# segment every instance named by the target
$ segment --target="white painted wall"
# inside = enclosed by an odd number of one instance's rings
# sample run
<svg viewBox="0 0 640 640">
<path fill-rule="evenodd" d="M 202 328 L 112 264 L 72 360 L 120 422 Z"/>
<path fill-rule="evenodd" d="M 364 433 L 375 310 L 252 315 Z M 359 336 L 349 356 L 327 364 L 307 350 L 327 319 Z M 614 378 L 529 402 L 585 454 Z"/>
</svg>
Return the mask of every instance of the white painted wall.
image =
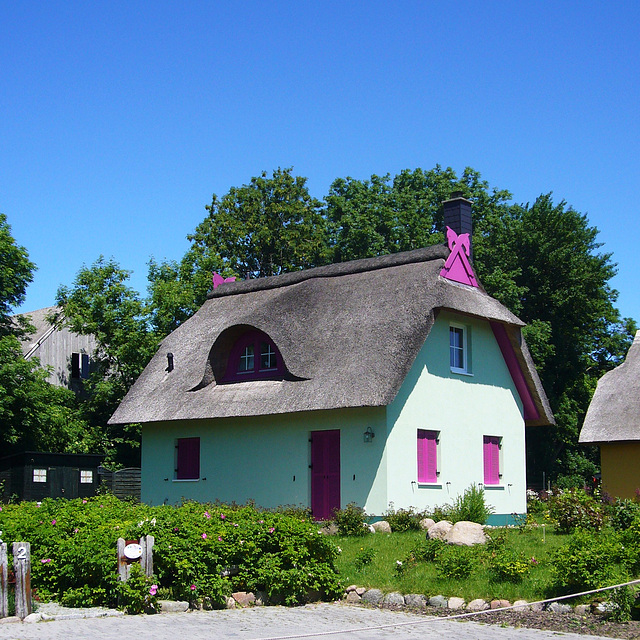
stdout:
<svg viewBox="0 0 640 640">
<path fill-rule="evenodd" d="M 396 508 L 412 506 L 421 509 L 451 502 L 471 484 L 483 483 L 483 435 L 502 436 L 502 484 L 497 487 L 485 487 L 486 500 L 500 517 L 491 520 L 499 522 L 511 513 L 526 513 L 525 432 L 521 401 L 488 322 L 441 311 L 397 397 L 388 408 L 389 433 L 386 454 L 389 461 L 388 478 L 388 497 Z M 435 485 L 418 485 L 417 480 L 417 429 L 440 431 L 439 457 L 440 481 Z M 449 366 L 449 322 L 463 323 L 471 331 L 472 375 L 452 373 Z"/>
</svg>

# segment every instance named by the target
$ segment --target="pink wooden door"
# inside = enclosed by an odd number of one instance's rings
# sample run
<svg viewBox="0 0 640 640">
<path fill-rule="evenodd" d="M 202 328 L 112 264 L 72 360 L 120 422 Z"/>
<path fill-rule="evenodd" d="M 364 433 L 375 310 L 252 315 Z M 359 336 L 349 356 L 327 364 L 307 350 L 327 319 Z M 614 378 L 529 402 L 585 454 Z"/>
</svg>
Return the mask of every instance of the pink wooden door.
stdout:
<svg viewBox="0 0 640 640">
<path fill-rule="evenodd" d="M 326 431 L 312 431 L 311 436 L 311 507 L 313 516 L 318 520 L 331 519 L 334 510 L 340 508 L 340 430 L 328 430 Z"/>
</svg>

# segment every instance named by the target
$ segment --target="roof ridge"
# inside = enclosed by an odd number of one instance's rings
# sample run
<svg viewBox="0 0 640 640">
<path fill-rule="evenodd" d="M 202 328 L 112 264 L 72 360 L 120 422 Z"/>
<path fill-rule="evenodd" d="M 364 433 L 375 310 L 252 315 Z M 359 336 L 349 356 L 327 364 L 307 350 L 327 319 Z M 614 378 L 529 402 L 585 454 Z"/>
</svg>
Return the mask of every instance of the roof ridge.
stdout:
<svg viewBox="0 0 640 640">
<path fill-rule="evenodd" d="M 439 244 L 408 251 L 332 264 L 266 277 L 225 283 L 207 294 L 207 299 L 276 288 L 287 286 L 315 278 L 334 277 L 371 271 L 413 263 L 425 262 L 440 259 L 445 261 L 450 252 L 446 245 Z"/>
</svg>

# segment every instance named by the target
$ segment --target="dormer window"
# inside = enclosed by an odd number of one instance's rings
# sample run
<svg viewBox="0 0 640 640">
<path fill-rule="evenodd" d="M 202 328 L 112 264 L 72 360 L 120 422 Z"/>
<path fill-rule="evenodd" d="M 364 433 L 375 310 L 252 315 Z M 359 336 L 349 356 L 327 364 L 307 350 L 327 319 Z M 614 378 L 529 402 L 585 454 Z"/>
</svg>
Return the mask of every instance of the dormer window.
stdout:
<svg viewBox="0 0 640 640">
<path fill-rule="evenodd" d="M 263 332 L 256 330 L 250 330 L 243 334 L 235 343 L 230 352 L 225 377 L 225 382 L 233 382 L 258 379 L 281 379 L 284 373 L 284 364 L 277 348 L 271 339 Z"/>
</svg>

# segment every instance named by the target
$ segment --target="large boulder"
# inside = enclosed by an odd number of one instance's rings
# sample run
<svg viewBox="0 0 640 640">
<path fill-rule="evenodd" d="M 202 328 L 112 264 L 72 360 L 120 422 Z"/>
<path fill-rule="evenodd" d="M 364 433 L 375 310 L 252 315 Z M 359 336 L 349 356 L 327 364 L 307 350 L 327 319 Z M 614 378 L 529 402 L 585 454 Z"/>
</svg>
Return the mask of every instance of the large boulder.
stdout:
<svg viewBox="0 0 640 640">
<path fill-rule="evenodd" d="M 483 526 L 477 523 L 466 521 L 459 521 L 453 525 L 443 538 L 448 543 L 463 546 L 472 546 L 478 544 L 486 544 L 486 537 Z M 428 533 L 431 534 L 431 528 Z"/>
<path fill-rule="evenodd" d="M 446 536 L 449 532 L 453 526 L 451 522 L 443 520 L 436 523 L 428 529 L 427 535 L 429 539 L 437 539 L 444 540 Z"/>
<path fill-rule="evenodd" d="M 384 520 L 375 522 L 372 526 L 375 532 L 380 533 L 391 533 L 391 528 L 388 522 Z"/>
<path fill-rule="evenodd" d="M 425 518 L 420 521 L 420 526 L 421 530 L 428 531 L 435 523 L 435 521 L 431 518 Z"/>
</svg>

